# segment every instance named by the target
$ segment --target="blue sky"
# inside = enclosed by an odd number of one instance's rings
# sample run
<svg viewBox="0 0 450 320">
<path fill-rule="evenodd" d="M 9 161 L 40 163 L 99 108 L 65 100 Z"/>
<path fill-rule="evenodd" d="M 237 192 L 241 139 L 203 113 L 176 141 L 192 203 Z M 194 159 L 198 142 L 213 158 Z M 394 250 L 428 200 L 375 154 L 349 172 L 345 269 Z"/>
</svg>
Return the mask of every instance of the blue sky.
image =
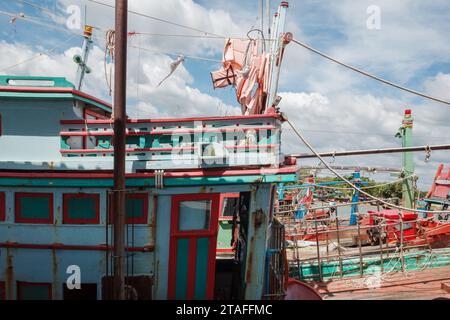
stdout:
<svg viewBox="0 0 450 320">
<path fill-rule="evenodd" d="M 294 33 L 294 37 L 344 61 L 406 86 L 450 100 L 450 43 L 447 38 L 450 31 L 450 2 L 445 0 L 425 1 L 416 0 L 380 1 L 295 0 L 290 2 L 286 29 Z M 449 126 L 450 110 L 448 106 L 426 101 L 362 77 L 322 59 L 291 43 L 287 48 L 279 91 L 283 99 L 281 107 L 318 149 L 323 151 L 398 146 L 400 141 L 392 137 L 400 125 L 403 111 L 407 107 L 412 108 L 416 119 L 415 144 L 437 144 L 450 142 Z M 150 52 L 129 48 L 129 112 L 131 116 L 150 117 L 231 114 L 239 112 L 232 88 L 213 90 L 209 73 L 219 67 L 220 63 L 187 58 L 183 66 L 159 89 L 155 86 L 168 72 L 169 64 L 179 54 L 220 60 L 224 42 L 220 39 L 197 39 L 178 37 L 139 36 L 130 39 L 130 44 L 159 52 Z M 81 45 L 80 30 L 68 30 L 66 26 L 67 8 L 73 4 L 87 10 L 87 23 L 103 28 L 96 32 L 95 46 L 89 61 L 94 72 L 86 78 L 85 91 L 105 99 L 109 99 L 103 71 L 104 29 L 113 27 L 113 10 L 85 0 L 0 0 L 0 52 L 4 58 L 0 63 L 0 70 L 25 60 L 45 50 L 59 46 L 55 51 L 3 72 L 7 74 L 64 76 L 73 81 L 76 69 L 71 59 Z M 218 34 L 243 37 L 252 26 L 257 24 L 257 1 L 167 0 L 163 2 L 130 0 L 130 9 Z M 130 30 L 149 33 L 196 34 L 195 32 L 130 14 Z M 426 190 L 438 164 L 442 162 L 450 163 L 448 152 L 436 152 L 429 163 L 424 162 L 424 154 L 416 154 L 417 171 L 422 177 L 418 184 Z M 399 154 L 335 160 L 337 164 L 346 164 L 399 167 L 402 163 Z M 368 30 L 366 23 L 369 16 L 366 10 L 371 4 L 380 7 L 380 30 Z M 285 130 L 284 148 L 286 152 L 307 152 L 289 130 Z M 6 13 L 22 14 L 38 23 L 18 19 L 13 25 Z M 279 1 L 272 0 L 271 12 L 275 10 Z M 39 9 L 23 2 L 34 3 Z M 97 0 L 108 4 L 112 0 Z M 377 176 L 381 181 L 387 177 Z"/>
</svg>

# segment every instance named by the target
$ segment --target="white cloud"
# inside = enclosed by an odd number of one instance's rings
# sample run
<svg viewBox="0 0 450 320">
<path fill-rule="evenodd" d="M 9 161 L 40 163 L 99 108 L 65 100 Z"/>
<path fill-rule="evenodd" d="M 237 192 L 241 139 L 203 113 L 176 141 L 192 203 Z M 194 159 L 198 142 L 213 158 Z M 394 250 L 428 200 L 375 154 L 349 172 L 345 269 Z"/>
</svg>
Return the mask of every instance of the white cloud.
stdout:
<svg viewBox="0 0 450 320">
<path fill-rule="evenodd" d="M 320 151 L 358 149 L 398 146 L 400 141 L 393 136 L 401 123 L 403 109 L 412 107 L 416 120 L 414 131 L 415 144 L 433 144 L 449 142 L 448 123 L 450 119 L 450 109 L 442 105 L 413 98 L 382 86 L 322 59 L 291 43 L 287 48 L 280 83 L 283 100 L 280 106 Z M 431 4 L 416 0 L 394 1 L 381 0 L 376 3 L 381 8 L 382 18 L 381 31 L 371 31 L 366 28 L 367 8 L 373 1 L 343 1 L 336 2 L 291 2 L 286 29 L 293 32 L 295 37 L 347 62 L 402 84 L 414 79 L 414 86 L 436 96 L 449 99 L 450 77 L 448 73 L 438 73 L 425 81 L 417 80 L 424 74 L 432 74 L 429 69 L 437 63 L 446 63 L 450 54 L 450 44 L 446 38 L 450 24 L 448 17 L 450 5 L 446 0 L 436 0 Z M 159 89 L 155 86 L 168 72 L 173 56 L 143 52 L 139 62 L 136 50 L 130 49 L 128 79 L 129 110 L 130 116 L 153 117 L 192 115 L 238 114 L 239 109 L 199 90 L 206 83 L 207 75 L 199 81 L 196 70 L 181 66 Z M 217 2 L 201 4 L 191 0 L 166 0 L 163 5 L 157 1 L 130 0 L 130 9 L 214 33 L 238 36 L 245 35 L 249 27 L 254 24 L 255 13 L 249 11 L 250 5 L 235 1 L 226 4 Z M 218 58 L 223 48 L 223 40 L 142 36 L 130 38 L 130 43 L 158 51 L 180 53 Z M 72 48 L 61 54 L 41 57 L 38 63 L 24 65 L 14 70 L 15 74 L 24 74 L 65 76 L 73 80 L 76 68 L 71 59 L 77 48 Z M 103 68 L 103 35 L 97 30 L 98 37 L 89 63 L 95 72 L 86 78 L 86 90 L 97 96 L 108 99 Z M 80 0 L 58 0 L 60 5 L 59 15 L 65 15 L 65 7 L 70 4 L 87 5 L 87 22 L 103 28 L 113 28 L 113 9 Z M 133 15 L 129 15 L 129 30 L 156 33 L 198 34 L 198 33 Z M 337 158 L 335 163 L 395 167 L 401 166 L 401 155 L 381 155 L 370 157 Z M 20 43 L 11 44 L 3 41 L 0 45 L 0 52 L 4 58 L 2 65 L 6 66 L 27 58 L 37 52 L 34 48 Z M 417 172 L 423 176 L 422 187 L 427 188 L 439 162 L 449 162 L 445 152 L 433 153 L 430 163 L 424 164 L 424 154 L 416 154 Z M 284 130 L 284 149 L 291 152 L 308 152 L 288 130 Z M 112 4 L 113 0 L 100 0 Z"/>
</svg>

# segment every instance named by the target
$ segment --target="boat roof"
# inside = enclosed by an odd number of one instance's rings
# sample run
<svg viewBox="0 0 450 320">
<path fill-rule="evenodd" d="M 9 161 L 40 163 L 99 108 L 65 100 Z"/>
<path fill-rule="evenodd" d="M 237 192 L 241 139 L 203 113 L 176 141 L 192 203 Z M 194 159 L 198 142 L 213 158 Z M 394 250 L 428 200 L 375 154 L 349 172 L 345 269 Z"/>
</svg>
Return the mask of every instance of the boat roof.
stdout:
<svg viewBox="0 0 450 320">
<path fill-rule="evenodd" d="M 50 77 L 18 76 L 0 76 L 0 97 L 9 98 L 32 98 L 65 99 L 72 99 L 86 103 L 88 105 L 96 107 L 110 113 L 112 112 L 112 107 L 109 103 L 78 90 L 76 90 L 74 85 L 62 77 Z"/>
</svg>

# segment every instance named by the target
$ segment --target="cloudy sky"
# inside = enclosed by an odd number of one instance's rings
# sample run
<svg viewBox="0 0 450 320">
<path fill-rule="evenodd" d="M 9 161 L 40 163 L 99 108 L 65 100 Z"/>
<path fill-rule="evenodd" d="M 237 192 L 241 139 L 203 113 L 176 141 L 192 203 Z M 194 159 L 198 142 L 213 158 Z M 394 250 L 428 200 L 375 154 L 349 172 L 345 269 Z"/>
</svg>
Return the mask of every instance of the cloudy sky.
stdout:
<svg viewBox="0 0 450 320">
<path fill-rule="evenodd" d="M 450 100 L 450 19 L 450 2 L 446 0 L 358 0 L 296 0 L 290 2 L 285 30 L 293 32 L 295 38 L 346 62 L 395 82 L 440 98 Z M 400 145 L 400 140 L 393 137 L 400 125 L 404 109 L 411 108 L 415 116 L 414 142 L 417 146 L 450 143 L 449 123 L 450 119 L 450 107 L 422 99 L 378 83 L 335 65 L 291 43 L 287 49 L 280 82 L 281 108 L 318 150 L 323 151 L 392 147 Z M 205 35 L 195 31 L 134 14 L 129 15 L 129 30 L 154 35 L 138 35 L 129 37 L 128 112 L 131 117 L 201 116 L 239 114 L 240 109 L 234 99 L 233 88 L 213 90 L 209 73 L 219 68 L 224 40 L 200 37 L 163 36 L 154 34 L 187 35 Z M 105 30 L 114 28 L 114 10 L 89 0 L 0 0 L 0 74 L 64 76 L 73 82 L 77 69 L 71 58 L 80 50 L 82 42 L 77 22 L 90 24 L 96 27 L 93 50 L 88 63 L 94 72 L 86 77 L 84 90 L 106 100 L 111 100 L 105 78 L 104 66 Z M 258 1 L 180 0 L 149 1 L 129 0 L 130 10 L 215 34 L 234 37 L 244 37 L 249 29 L 258 25 Z M 416 171 L 420 175 L 419 188 L 428 189 L 439 163 L 449 163 L 449 152 L 433 152 L 429 162 L 425 162 L 425 153 L 416 153 Z M 334 164 L 370 166 L 401 167 L 401 155 L 378 155 L 335 159 Z M 308 152 L 286 127 L 283 142 L 284 152 Z M 157 83 L 168 73 L 169 65 L 180 53 L 186 56 L 186 62 L 160 88 Z M 371 9 L 375 4 L 380 12 L 379 28 L 368 28 L 367 22 L 374 22 Z M 280 1 L 271 0 L 271 10 L 273 14 Z M 25 16 L 12 23 L 10 14 Z M 377 180 L 395 179 L 384 175 L 376 175 Z M 113 0 L 96 0 L 113 5 Z M 80 19 L 73 15 L 79 7 Z M 318 164 L 308 160 L 305 164 Z"/>
</svg>

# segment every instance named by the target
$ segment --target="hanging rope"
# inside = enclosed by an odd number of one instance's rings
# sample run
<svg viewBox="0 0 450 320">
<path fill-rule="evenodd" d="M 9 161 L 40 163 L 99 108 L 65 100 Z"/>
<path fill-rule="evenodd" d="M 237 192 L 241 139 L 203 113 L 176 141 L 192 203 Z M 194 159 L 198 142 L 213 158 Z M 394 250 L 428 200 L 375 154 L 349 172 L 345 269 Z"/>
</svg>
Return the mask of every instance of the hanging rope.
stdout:
<svg viewBox="0 0 450 320">
<path fill-rule="evenodd" d="M 303 136 L 283 113 L 283 117 L 293 130 L 300 139 L 311 151 L 325 166 L 329 170 L 338 177 L 346 183 L 353 189 L 370 198 L 391 208 L 411 212 L 419 213 L 446 214 L 450 214 L 450 211 L 432 211 L 420 210 L 412 209 L 392 204 L 382 199 L 375 197 L 356 186 L 342 175 L 331 167 L 321 156 L 314 148 Z M 402 216 L 401 212 L 398 213 Z"/>
<path fill-rule="evenodd" d="M 104 65 L 105 77 L 106 83 L 108 87 L 110 97 L 112 94 L 112 77 L 114 60 L 115 38 L 115 31 L 110 29 L 106 31 L 106 42 L 105 46 Z M 108 65 L 107 60 L 109 56 L 110 60 L 109 69 L 109 75 L 108 72 Z"/>
<path fill-rule="evenodd" d="M 180 55 L 175 61 L 170 64 L 170 70 L 169 74 L 158 83 L 157 87 L 160 87 L 162 83 L 170 77 L 176 70 L 185 60 L 184 56 L 182 55 Z"/>
</svg>

